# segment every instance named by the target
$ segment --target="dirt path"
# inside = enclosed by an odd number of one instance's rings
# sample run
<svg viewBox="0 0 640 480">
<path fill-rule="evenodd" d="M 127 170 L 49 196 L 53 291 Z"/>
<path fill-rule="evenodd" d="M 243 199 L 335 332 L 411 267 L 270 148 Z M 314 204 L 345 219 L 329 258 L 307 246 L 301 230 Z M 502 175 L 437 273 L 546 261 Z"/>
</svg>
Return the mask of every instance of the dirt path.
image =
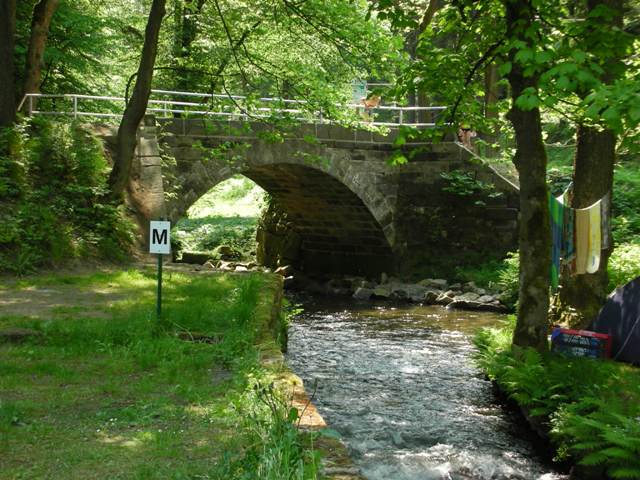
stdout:
<svg viewBox="0 0 640 480">
<path fill-rule="evenodd" d="M 81 289 L 73 285 L 63 286 L 57 285 L 53 287 L 28 287 L 21 289 L 14 289 L 0 290 L 0 316 L 23 316 L 41 319 L 65 317 L 72 313 L 75 316 L 106 317 L 108 309 L 116 302 L 125 300 L 128 296 L 115 287 L 109 288 Z"/>
</svg>

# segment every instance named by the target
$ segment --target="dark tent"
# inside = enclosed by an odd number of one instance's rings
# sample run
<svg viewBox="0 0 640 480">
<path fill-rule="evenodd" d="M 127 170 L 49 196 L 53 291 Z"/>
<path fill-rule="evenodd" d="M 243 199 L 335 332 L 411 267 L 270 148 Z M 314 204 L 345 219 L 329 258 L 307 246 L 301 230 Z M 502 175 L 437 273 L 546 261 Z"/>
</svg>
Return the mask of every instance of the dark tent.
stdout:
<svg viewBox="0 0 640 480">
<path fill-rule="evenodd" d="M 632 281 L 614 291 L 610 296 L 595 321 L 591 325 L 590 330 L 600 333 L 612 335 L 612 358 L 617 360 L 640 365 L 640 276 Z"/>
</svg>

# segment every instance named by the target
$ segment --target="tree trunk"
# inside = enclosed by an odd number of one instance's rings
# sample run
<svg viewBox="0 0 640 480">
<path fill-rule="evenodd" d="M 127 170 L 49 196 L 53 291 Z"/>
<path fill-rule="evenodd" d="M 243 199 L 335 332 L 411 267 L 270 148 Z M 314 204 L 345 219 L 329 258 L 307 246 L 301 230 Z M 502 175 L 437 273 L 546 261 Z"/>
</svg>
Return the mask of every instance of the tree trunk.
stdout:
<svg viewBox="0 0 640 480">
<path fill-rule="evenodd" d="M 513 338 L 513 344 L 521 347 L 532 347 L 540 351 L 547 350 L 547 344 L 551 248 L 551 237 L 546 179 L 546 169 L 547 159 L 542 137 L 542 132 L 539 108 L 524 110 L 516 105 L 516 100 L 527 87 L 536 89 L 538 81 L 537 75 L 525 76 L 522 67 L 514 58 L 518 50 L 512 49 L 509 54 L 512 69 L 508 76 L 512 92 L 512 106 L 508 116 L 514 128 L 516 140 L 516 152 L 513 161 L 519 173 L 520 183 L 520 216 L 519 227 L 520 273 L 519 305 L 517 315 L 517 322 Z M 520 40 L 531 46 L 534 40 L 524 32 L 532 25 L 533 13 L 528 3 L 512 0 L 506 0 L 507 21 L 511 40 Z"/>
<path fill-rule="evenodd" d="M 16 96 L 14 72 L 14 42 L 15 30 L 16 4 L 15 0 L 0 0 L 0 111 L 0 128 L 9 126 L 14 122 L 16 114 Z"/>
<path fill-rule="evenodd" d="M 43 58 L 51 20 L 59 3 L 59 0 L 40 0 L 40 2 L 35 6 L 32 19 L 30 37 L 25 66 L 25 74 L 23 88 L 23 94 L 32 93 L 39 93 L 41 81 L 41 71 L 43 63 Z"/>
<path fill-rule="evenodd" d="M 497 103 L 499 98 L 499 92 L 498 81 L 499 77 L 496 63 L 491 63 L 486 66 L 484 70 L 484 115 L 486 119 L 498 120 L 499 114 L 497 107 Z M 499 132 L 496 130 L 482 135 L 483 140 L 490 144 L 494 144 L 497 140 Z M 491 146 L 485 149 L 485 155 L 494 156 L 497 154 L 497 150 Z"/>
<path fill-rule="evenodd" d="M 188 91 L 194 88 L 192 75 L 184 68 L 185 60 L 188 59 L 191 53 L 191 47 L 197 36 L 197 22 L 195 17 L 201 13 L 205 2 L 204 0 L 177 0 L 174 13 L 176 26 L 173 49 L 174 51 L 174 60 L 177 68 L 181 69 L 176 74 L 175 90 L 180 91 Z"/>
<path fill-rule="evenodd" d="M 585 125 L 578 125 L 576 154 L 574 159 L 572 208 L 586 208 L 612 191 L 615 160 L 616 135 L 612 130 L 601 130 Z M 600 263 L 597 273 L 577 275 L 562 279 L 560 291 L 559 290 L 561 308 L 569 307 L 575 311 L 575 318 L 570 319 L 573 327 L 585 328 L 594 319 L 605 302 L 608 292 L 608 260 L 613 248 L 610 228 L 602 234 L 607 236 L 609 247 L 601 251 Z M 623 28 L 623 0 L 588 0 L 589 13 L 603 4 L 617 13 L 605 27 Z M 606 83 L 611 83 L 614 79 L 611 73 L 615 68 L 605 68 L 606 72 L 601 79 Z M 606 215 L 611 219 L 611 202 L 608 202 Z M 612 66 L 621 60 L 613 58 L 608 62 Z"/>
<path fill-rule="evenodd" d="M 135 84 L 132 95 L 127 104 L 117 134 L 116 155 L 114 161 L 114 166 L 109 179 L 110 192 L 114 201 L 122 201 L 122 195 L 129 181 L 131 168 L 136 145 L 136 136 L 139 125 L 144 116 L 151 90 L 154 66 L 157 53 L 159 32 L 165 12 L 165 6 L 166 0 L 153 0 L 145 32 L 145 39 Z"/>
<path fill-rule="evenodd" d="M 573 195 L 570 207 L 577 208 L 585 208 L 591 205 L 612 190 L 616 138 L 614 133 L 609 130 L 599 130 L 593 127 L 582 125 L 578 125 L 577 148 L 574 161 L 573 184 Z M 606 299 L 608 292 L 608 276 L 607 271 L 608 259 L 612 250 L 611 246 L 601 252 L 599 269 L 596 273 L 576 275 L 562 279 L 560 291 L 560 303 L 562 307 L 570 307 L 576 311 L 576 317 L 571 319 L 571 326 L 575 327 L 584 328 L 595 318 Z M 610 230 L 603 233 L 609 237 L 608 245 L 612 245 Z M 611 206 L 609 201 L 607 214 L 610 218 Z"/>
</svg>

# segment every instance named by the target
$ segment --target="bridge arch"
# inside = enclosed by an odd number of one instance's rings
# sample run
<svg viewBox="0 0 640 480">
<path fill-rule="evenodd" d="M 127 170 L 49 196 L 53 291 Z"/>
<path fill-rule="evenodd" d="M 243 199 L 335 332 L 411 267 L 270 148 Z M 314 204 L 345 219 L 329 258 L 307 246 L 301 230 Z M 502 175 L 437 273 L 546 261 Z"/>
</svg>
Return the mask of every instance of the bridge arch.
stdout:
<svg viewBox="0 0 640 480">
<path fill-rule="evenodd" d="M 373 275 L 392 270 L 394 233 L 392 205 L 360 170 L 353 170 L 355 159 L 344 151 L 300 140 L 277 143 L 254 139 L 245 139 L 233 145 L 211 136 L 200 138 L 193 135 L 175 135 L 165 134 L 160 143 L 170 148 L 176 163 L 172 176 L 179 185 L 179 191 L 166 202 L 168 215 L 174 221 L 185 215 L 188 208 L 211 188 L 237 174 L 245 175 L 269 193 L 280 210 L 284 212 L 294 231 L 285 233 L 299 245 L 299 251 L 291 260 L 296 267 L 304 271 Z M 274 229 L 261 239 L 265 242 L 283 235 L 283 231 Z M 275 225 L 266 225 L 267 230 Z"/>
<path fill-rule="evenodd" d="M 213 123 L 202 119 L 182 118 L 153 121 L 140 127 L 136 158 L 129 190 L 133 211 L 144 229 L 147 220 L 167 215 L 173 220 L 180 218 L 192 204 L 212 187 L 236 174 L 244 174 L 282 200 L 296 216 L 297 228 L 304 231 L 308 254 L 303 256 L 309 270 L 373 274 L 384 271 L 402 274 L 449 269 L 461 262 L 467 263 L 501 255 L 517 247 L 518 190 L 515 186 L 458 144 L 445 142 L 439 144 L 419 143 L 405 146 L 411 157 L 410 163 L 391 167 L 387 160 L 393 155 L 395 131 L 385 135 L 327 124 L 317 125 L 299 125 L 294 133 L 284 141 L 270 141 L 264 124 L 236 122 Z M 459 193 L 446 182 L 462 173 L 482 187 L 477 194 Z M 172 163 L 161 160 L 159 151 L 163 151 L 176 160 Z"/>
</svg>

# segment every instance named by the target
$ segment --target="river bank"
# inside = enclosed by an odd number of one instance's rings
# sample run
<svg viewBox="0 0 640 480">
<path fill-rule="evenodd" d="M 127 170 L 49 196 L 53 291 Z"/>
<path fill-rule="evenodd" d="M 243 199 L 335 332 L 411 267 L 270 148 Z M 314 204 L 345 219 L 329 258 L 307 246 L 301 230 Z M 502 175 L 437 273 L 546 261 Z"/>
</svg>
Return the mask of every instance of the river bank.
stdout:
<svg viewBox="0 0 640 480">
<path fill-rule="evenodd" d="M 569 476 L 573 480 L 621 478 L 639 479 L 640 473 L 640 369 L 618 362 L 556 355 L 551 353 L 541 354 L 530 349 L 514 352 L 511 347 L 512 325 L 508 323 L 500 327 L 484 329 L 474 339 L 480 351 L 478 358 L 479 366 L 507 397 L 515 403 L 539 435 L 549 443 L 556 458 L 574 465 Z"/>
<path fill-rule="evenodd" d="M 4 278 L 0 288 L 0 328 L 5 334 L 0 342 L 0 478 L 209 478 L 229 480 L 247 475 L 316 478 L 320 466 L 312 436 L 300 432 L 290 413 L 289 392 L 306 405 L 300 382 L 283 363 L 276 337 L 281 331 L 281 278 L 275 275 L 206 273 L 195 275 L 169 267 L 165 272 L 163 316 L 159 324 L 155 317 L 155 271 L 143 268 L 124 271 L 116 269 L 70 274 L 46 274 L 20 279 Z M 300 423 L 310 417 L 308 406 Z"/>
</svg>

